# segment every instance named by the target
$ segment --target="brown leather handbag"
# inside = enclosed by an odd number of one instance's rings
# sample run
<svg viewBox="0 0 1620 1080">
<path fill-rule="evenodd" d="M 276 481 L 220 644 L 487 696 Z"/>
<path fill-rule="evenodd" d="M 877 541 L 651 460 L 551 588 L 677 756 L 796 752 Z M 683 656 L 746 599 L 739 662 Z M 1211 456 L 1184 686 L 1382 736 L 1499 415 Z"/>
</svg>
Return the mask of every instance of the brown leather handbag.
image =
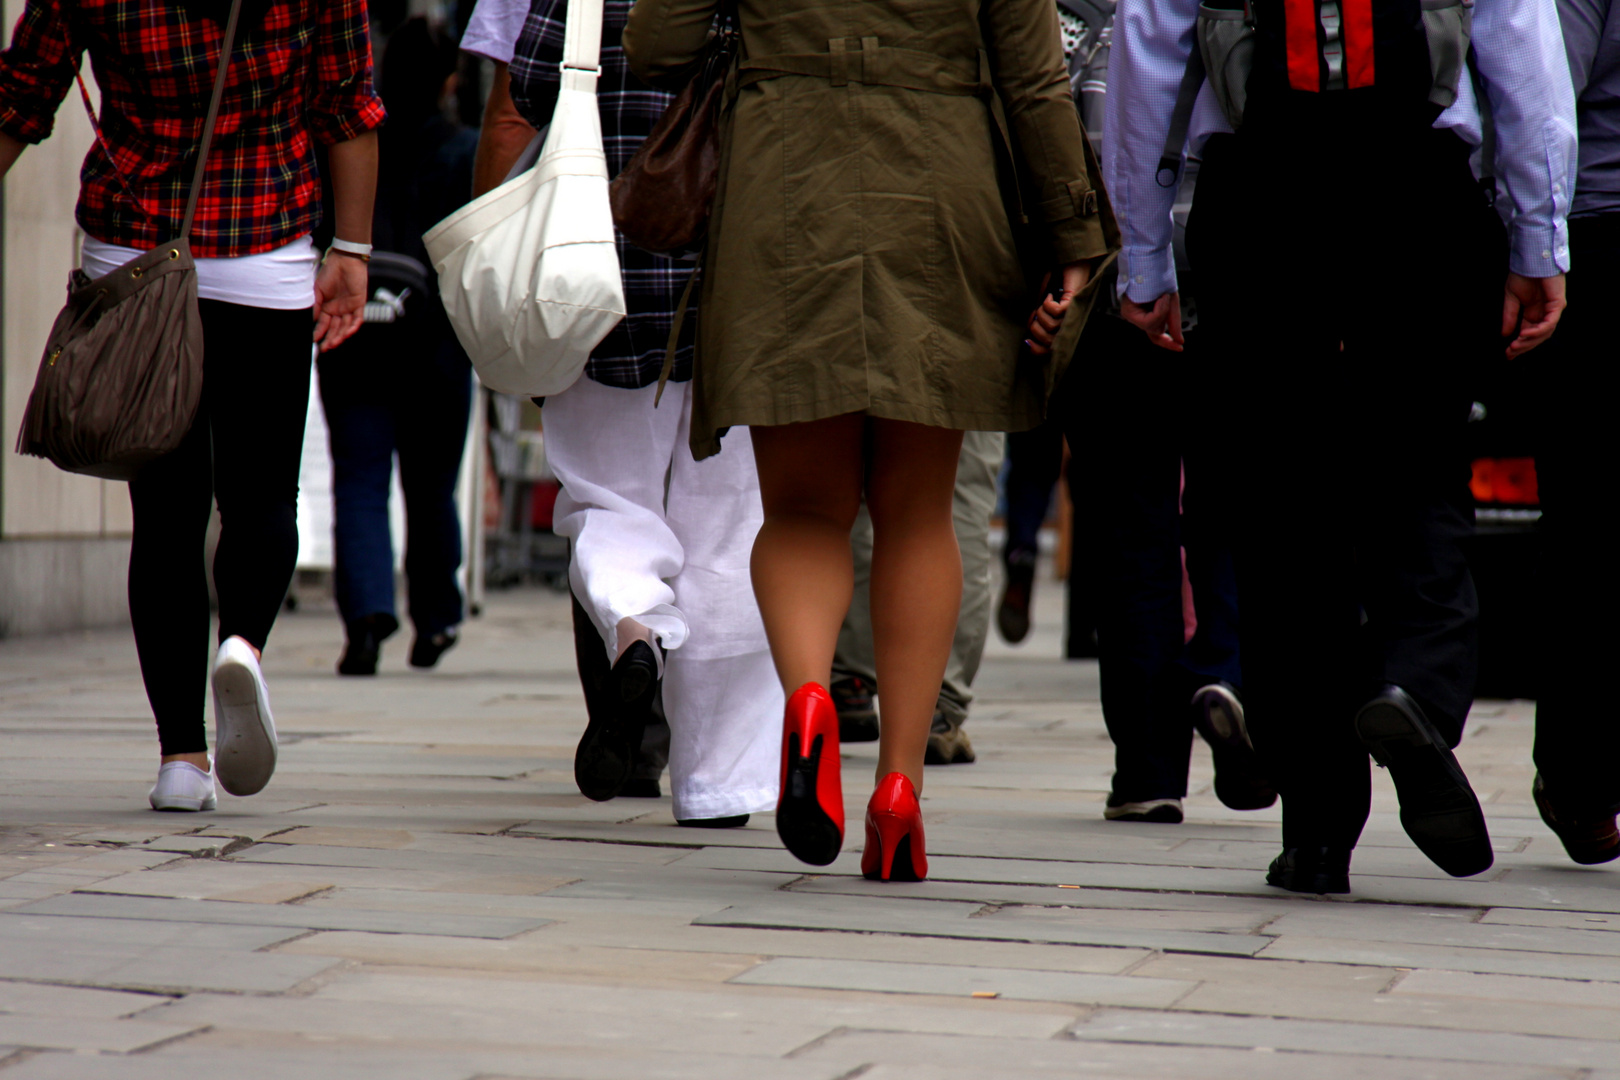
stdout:
<svg viewBox="0 0 1620 1080">
<path fill-rule="evenodd" d="M 718 181 L 721 119 L 729 77 L 739 46 L 739 35 L 723 17 L 720 29 L 711 37 L 688 82 L 611 185 L 610 199 L 615 225 L 629 242 L 653 254 L 683 256 L 703 246 Z"/>
<path fill-rule="evenodd" d="M 116 480 L 130 480 L 145 463 L 176 450 L 192 426 L 201 400 L 203 376 L 203 333 L 198 309 L 196 272 L 189 242 L 243 1 L 233 0 L 223 38 L 218 68 L 179 238 L 145 253 L 94 281 L 77 268 L 70 277 L 68 302 L 54 322 L 15 447 L 19 453 L 45 458 L 66 471 Z"/>
</svg>

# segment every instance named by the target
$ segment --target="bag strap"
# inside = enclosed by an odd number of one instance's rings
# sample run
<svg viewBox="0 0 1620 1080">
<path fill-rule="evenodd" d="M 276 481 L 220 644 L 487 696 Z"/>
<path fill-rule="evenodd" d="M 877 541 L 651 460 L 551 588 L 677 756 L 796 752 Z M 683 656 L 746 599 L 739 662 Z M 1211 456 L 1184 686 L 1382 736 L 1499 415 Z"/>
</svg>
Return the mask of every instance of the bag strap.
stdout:
<svg viewBox="0 0 1620 1080">
<path fill-rule="evenodd" d="M 224 33 L 216 75 L 201 142 L 197 164 L 194 171 L 181 231 L 181 240 L 188 240 L 202 188 L 219 110 L 226 84 L 228 71 L 231 63 L 243 0 L 233 0 Z"/>
<path fill-rule="evenodd" d="M 1206 79 L 1206 70 L 1201 46 L 1196 35 L 1178 91 L 1167 136 L 1155 174 L 1156 182 L 1163 188 L 1175 187 L 1180 177 L 1182 161 L 1196 100 Z"/>
<path fill-rule="evenodd" d="M 243 0 L 233 0 L 222 40 L 220 57 L 201 141 L 198 162 L 194 170 L 179 239 L 188 239 L 200 196 L 204 175 L 231 59 Z M 117 162 L 112 150 L 105 138 L 87 86 L 76 62 L 75 76 L 84 106 L 96 138 L 124 192 L 148 219 L 157 218 L 135 193 Z"/>
<path fill-rule="evenodd" d="M 560 75 L 561 88 L 595 93 L 600 70 L 600 54 L 604 13 L 604 0 L 568 0 L 564 47 Z"/>
</svg>

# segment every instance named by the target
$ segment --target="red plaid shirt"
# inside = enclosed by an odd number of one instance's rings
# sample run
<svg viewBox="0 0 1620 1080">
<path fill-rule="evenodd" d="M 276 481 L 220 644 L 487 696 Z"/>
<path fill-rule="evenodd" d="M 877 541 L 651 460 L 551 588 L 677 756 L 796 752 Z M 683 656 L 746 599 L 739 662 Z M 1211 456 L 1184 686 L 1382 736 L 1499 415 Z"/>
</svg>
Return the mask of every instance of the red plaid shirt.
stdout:
<svg viewBox="0 0 1620 1080">
<path fill-rule="evenodd" d="M 79 57 L 87 50 L 101 94 L 99 142 L 91 147 L 82 168 L 77 220 L 88 234 L 105 242 L 146 250 L 174 238 L 179 232 L 220 51 L 228 2 L 215 3 L 219 22 L 192 14 L 177 0 L 28 0 L 7 51 L 0 55 L 0 131 L 32 144 L 50 135 L 56 110 L 72 87 Z M 386 114 L 373 88 L 366 0 L 275 0 L 256 24 L 240 26 L 190 243 L 198 257 L 230 257 L 269 251 L 312 231 L 322 214 L 314 144 L 347 141 L 381 125 Z"/>
</svg>

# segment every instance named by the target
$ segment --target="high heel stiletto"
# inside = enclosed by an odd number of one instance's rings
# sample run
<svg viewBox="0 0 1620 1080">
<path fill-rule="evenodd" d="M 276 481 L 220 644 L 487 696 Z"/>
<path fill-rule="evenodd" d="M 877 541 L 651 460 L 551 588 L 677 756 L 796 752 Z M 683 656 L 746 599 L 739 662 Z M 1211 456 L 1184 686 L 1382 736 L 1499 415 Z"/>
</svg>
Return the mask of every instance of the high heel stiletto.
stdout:
<svg viewBox="0 0 1620 1080">
<path fill-rule="evenodd" d="M 927 864 L 924 833 L 919 801 L 911 781 L 903 774 L 895 772 L 888 774 L 880 781 L 869 802 L 866 817 L 866 844 L 862 857 L 862 874 L 869 880 L 917 882 L 927 878 Z"/>
<path fill-rule="evenodd" d="M 802 861 L 814 865 L 826 865 L 834 861 L 841 848 L 845 821 L 841 787 L 838 716 L 828 690 L 817 683 L 806 683 L 793 693 L 785 707 L 781 791 L 776 817 L 777 831 L 787 849 Z"/>
</svg>

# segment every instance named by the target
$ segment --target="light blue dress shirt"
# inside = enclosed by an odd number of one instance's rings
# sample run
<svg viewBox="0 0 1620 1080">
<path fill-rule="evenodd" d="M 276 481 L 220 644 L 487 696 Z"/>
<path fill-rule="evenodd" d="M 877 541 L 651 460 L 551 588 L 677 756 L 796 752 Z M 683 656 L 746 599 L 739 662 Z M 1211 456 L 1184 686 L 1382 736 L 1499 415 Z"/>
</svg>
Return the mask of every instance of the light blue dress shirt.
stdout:
<svg viewBox="0 0 1620 1080">
<path fill-rule="evenodd" d="M 1476 0 L 1472 26 L 1473 54 L 1495 123 L 1498 200 L 1511 236 L 1510 269 L 1528 277 L 1549 277 L 1569 269 L 1567 222 L 1577 163 L 1574 98 L 1555 0 Z M 1103 138 L 1103 173 L 1122 230 L 1123 248 L 1119 260 L 1119 292 L 1144 305 L 1177 288 L 1171 248 L 1174 189 L 1161 186 L 1155 179 L 1180 84 L 1193 45 L 1198 0 L 1119 0 L 1113 36 Z M 1481 144 L 1480 110 L 1471 80 L 1464 74 L 1455 103 L 1436 120 L 1434 127 L 1453 130 L 1474 148 Z M 1211 134 L 1231 131 L 1207 81 L 1197 99 L 1190 127 L 1189 148 L 1196 154 Z M 1421 261 L 1421 251 L 1392 263 Z"/>
</svg>

